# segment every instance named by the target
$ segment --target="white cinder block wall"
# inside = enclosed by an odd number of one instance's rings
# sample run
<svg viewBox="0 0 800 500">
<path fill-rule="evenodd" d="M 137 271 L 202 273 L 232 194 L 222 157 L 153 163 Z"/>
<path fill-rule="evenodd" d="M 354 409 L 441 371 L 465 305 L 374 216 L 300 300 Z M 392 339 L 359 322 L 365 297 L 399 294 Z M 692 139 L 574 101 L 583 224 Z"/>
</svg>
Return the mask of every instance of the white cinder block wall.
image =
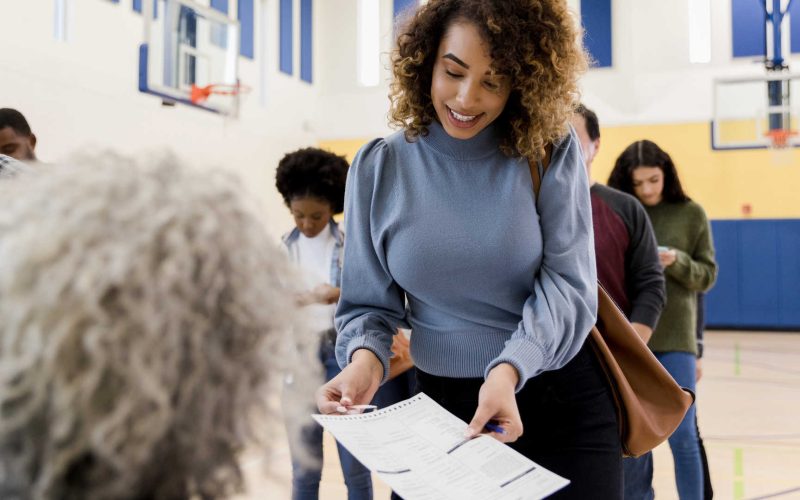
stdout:
<svg viewBox="0 0 800 500">
<path fill-rule="evenodd" d="M 390 131 L 386 124 L 389 52 L 392 46 L 392 0 L 379 0 L 381 11 L 381 84 L 366 88 L 357 83 L 357 0 L 315 0 L 313 24 L 313 85 L 299 80 L 299 28 L 295 21 L 295 76 L 278 72 L 278 0 L 255 0 L 255 60 L 240 58 L 240 79 L 254 90 L 244 100 L 239 119 L 233 120 L 183 106 L 163 107 L 158 98 L 137 91 L 138 47 L 142 37 L 142 16 L 132 11 L 131 0 L 67 0 L 71 8 L 67 42 L 54 40 L 54 0 L 5 0 L 0 3 L 2 49 L 0 53 L 0 106 L 18 108 L 27 116 L 40 140 L 38 152 L 43 161 L 57 161 L 86 146 L 110 148 L 131 154 L 167 147 L 197 166 L 218 166 L 240 173 L 249 187 L 264 201 L 269 213 L 268 224 L 276 236 L 292 223 L 273 187 L 274 165 L 286 151 L 328 139 L 362 138 L 383 135 Z M 688 2 L 684 0 L 614 0 L 613 5 L 613 68 L 590 70 L 583 80 L 583 100 L 599 112 L 605 125 L 710 120 L 713 77 L 764 74 L 761 63 L 731 59 L 731 2 L 712 0 L 712 61 L 707 64 L 690 64 L 688 54 Z M 299 0 L 295 0 L 295 19 L 299 19 Z M 568 0 L 577 12 L 579 0 Z M 238 2 L 230 0 L 232 12 Z"/>
</svg>

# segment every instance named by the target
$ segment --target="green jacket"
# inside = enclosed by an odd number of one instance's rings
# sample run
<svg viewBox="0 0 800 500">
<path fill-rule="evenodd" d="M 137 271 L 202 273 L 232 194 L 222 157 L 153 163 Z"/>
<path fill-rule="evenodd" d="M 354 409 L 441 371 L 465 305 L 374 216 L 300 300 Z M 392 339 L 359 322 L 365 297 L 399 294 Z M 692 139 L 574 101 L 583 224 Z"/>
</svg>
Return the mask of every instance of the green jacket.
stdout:
<svg viewBox="0 0 800 500">
<path fill-rule="evenodd" d="M 714 257 L 714 250 L 710 227 L 705 213 L 701 206 L 693 202 L 670 203 L 663 202 L 655 206 L 645 208 L 650 218 L 658 244 L 676 250 L 677 260 L 671 265 L 665 268 L 667 302 L 656 328 L 648 344 L 654 352 L 670 352 L 679 351 L 697 354 L 696 339 L 697 293 L 709 290 L 714 284 L 717 274 L 717 267 Z"/>
</svg>

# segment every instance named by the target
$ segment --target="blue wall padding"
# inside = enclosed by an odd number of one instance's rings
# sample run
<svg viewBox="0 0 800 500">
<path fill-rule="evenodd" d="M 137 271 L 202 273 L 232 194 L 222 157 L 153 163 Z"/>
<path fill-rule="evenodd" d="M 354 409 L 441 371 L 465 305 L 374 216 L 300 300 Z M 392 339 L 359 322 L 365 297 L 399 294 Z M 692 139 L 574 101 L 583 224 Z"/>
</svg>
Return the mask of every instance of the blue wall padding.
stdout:
<svg viewBox="0 0 800 500">
<path fill-rule="evenodd" d="M 783 225 L 779 225 L 778 245 L 778 253 L 781 259 L 778 276 L 780 323 L 787 327 L 794 327 L 800 324 L 800 221 L 783 221 Z"/>
<path fill-rule="evenodd" d="M 594 61 L 596 67 L 611 67 L 613 62 L 612 51 L 612 5 L 611 0 L 581 0 L 580 6 L 582 23 L 585 31 L 584 45 Z"/>
<path fill-rule="evenodd" d="M 300 5 L 300 79 L 312 84 L 313 76 L 313 7 L 312 0 L 301 0 Z"/>
<path fill-rule="evenodd" d="M 254 0 L 238 0 L 237 14 L 240 25 L 240 54 L 245 57 L 252 59 L 254 58 Z"/>
<path fill-rule="evenodd" d="M 800 329 L 800 220 L 795 219 L 775 220 L 737 220 L 715 221 L 711 223 L 719 271 L 717 283 L 707 296 L 706 305 L 707 326 L 714 328 Z"/>
<path fill-rule="evenodd" d="M 293 0 L 280 0 L 279 27 L 279 68 L 281 72 L 291 75 L 293 72 Z"/>
<path fill-rule="evenodd" d="M 766 48 L 765 43 L 766 38 L 765 15 L 764 7 L 761 0 L 732 0 L 732 27 L 733 57 L 740 57 L 764 56 Z"/>
</svg>

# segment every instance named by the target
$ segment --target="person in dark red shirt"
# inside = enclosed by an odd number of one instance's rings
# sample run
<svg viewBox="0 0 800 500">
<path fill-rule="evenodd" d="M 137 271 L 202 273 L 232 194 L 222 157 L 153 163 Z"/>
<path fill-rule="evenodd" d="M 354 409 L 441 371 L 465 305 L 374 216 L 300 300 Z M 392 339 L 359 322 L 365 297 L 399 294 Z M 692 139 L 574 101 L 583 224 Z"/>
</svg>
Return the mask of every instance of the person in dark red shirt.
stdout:
<svg viewBox="0 0 800 500">
<path fill-rule="evenodd" d="M 598 280 L 625 314 L 644 341 L 648 341 L 656 325 L 666 301 L 665 280 L 658 255 L 656 239 L 647 213 L 636 198 L 624 192 L 594 182 L 590 187 Z M 624 498 L 638 500 L 655 498 L 652 483 L 653 466 L 651 452 L 639 458 L 623 460 L 624 472 Z M 587 172 L 591 172 L 592 162 L 600 147 L 600 130 L 596 114 L 581 104 L 577 109 L 572 122 L 580 141 Z"/>
<path fill-rule="evenodd" d="M 636 198 L 620 191 L 594 182 L 591 186 L 591 197 L 598 280 L 626 315 L 646 343 L 657 322 L 666 300 L 665 280 L 658 256 L 656 239 L 647 213 Z M 600 133 L 596 114 L 580 104 L 572 121 L 580 141 L 587 170 L 590 174 L 592 162 L 600 146 Z"/>
</svg>

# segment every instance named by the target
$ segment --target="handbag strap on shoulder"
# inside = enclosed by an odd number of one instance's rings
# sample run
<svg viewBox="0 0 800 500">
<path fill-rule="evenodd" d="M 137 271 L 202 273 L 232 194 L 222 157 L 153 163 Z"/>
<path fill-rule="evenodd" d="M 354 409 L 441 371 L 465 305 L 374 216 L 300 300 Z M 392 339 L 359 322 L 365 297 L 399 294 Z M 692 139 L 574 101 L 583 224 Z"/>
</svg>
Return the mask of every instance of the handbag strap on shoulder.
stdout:
<svg viewBox="0 0 800 500">
<path fill-rule="evenodd" d="M 552 153 L 552 145 L 548 144 L 545 149 L 545 156 L 543 159 L 537 160 L 528 159 L 528 163 L 537 204 L 542 180 L 549 165 Z"/>
</svg>

